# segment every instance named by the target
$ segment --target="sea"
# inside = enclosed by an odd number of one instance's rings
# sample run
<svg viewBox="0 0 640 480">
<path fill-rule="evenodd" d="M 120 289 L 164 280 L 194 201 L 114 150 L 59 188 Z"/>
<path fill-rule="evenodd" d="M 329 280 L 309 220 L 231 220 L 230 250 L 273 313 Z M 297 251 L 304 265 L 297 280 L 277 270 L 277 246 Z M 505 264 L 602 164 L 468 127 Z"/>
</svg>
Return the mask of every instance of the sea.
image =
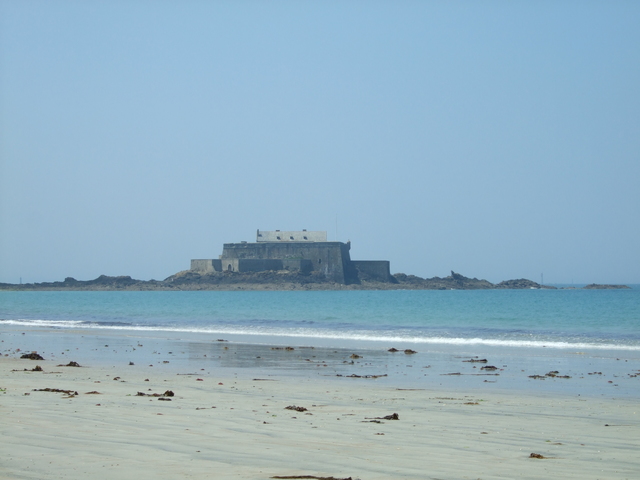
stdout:
<svg viewBox="0 0 640 480">
<path fill-rule="evenodd" d="M 500 388 L 577 395 L 640 397 L 640 285 L 628 289 L 602 290 L 571 289 L 406 291 L 108 291 L 0 291 L 0 336 L 4 355 L 14 354 L 16 348 L 46 352 L 51 356 L 73 355 L 85 362 L 115 361 L 115 351 L 122 361 L 157 362 L 165 355 L 174 368 L 187 370 L 208 362 L 205 367 L 239 371 L 252 369 L 266 375 L 322 375 L 395 384 L 408 388 Z"/>
</svg>

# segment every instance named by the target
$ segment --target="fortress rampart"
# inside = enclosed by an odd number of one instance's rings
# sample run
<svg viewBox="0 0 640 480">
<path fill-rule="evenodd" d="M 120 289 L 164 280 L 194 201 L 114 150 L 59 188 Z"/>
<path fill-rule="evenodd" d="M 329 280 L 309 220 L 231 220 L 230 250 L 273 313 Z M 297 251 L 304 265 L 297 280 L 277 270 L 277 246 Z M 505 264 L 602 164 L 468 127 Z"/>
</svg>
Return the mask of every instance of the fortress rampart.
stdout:
<svg viewBox="0 0 640 480">
<path fill-rule="evenodd" d="M 390 274 L 390 265 L 388 261 L 352 261 L 350 257 L 350 242 L 326 242 L 326 232 L 293 231 L 258 231 L 256 235 L 257 241 L 253 243 L 244 242 L 238 243 L 224 243 L 222 255 L 217 259 L 191 259 L 191 270 L 203 274 L 226 271 L 233 272 L 256 272 L 273 270 L 278 271 L 282 270 L 297 271 L 304 274 L 319 273 L 329 281 L 343 284 L 358 283 L 362 280 L 389 282 L 393 280 Z"/>
<path fill-rule="evenodd" d="M 256 242 L 327 242 L 327 231 L 309 231 L 305 230 L 299 231 L 282 231 L 278 230 L 274 231 L 263 231 L 257 230 L 256 238 Z"/>
</svg>

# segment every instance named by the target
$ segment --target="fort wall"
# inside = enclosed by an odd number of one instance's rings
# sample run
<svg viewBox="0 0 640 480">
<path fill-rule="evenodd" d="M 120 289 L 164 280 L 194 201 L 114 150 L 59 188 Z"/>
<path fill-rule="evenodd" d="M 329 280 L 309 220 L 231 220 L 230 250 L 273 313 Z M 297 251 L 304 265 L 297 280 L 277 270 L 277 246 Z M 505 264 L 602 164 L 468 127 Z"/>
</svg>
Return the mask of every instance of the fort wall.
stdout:
<svg viewBox="0 0 640 480">
<path fill-rule="evenodd" d="M 371 261 L 355 260 L 351 262 L 357 271 L 359 280 L 365 280 L 385 282 L 391 282 L 390 261 Z"/>
<path fill-rule="evenodd" d="M 213 265 L 213 259 L 191 259 L 191 265 L 190 270 L 195 271 L 199 273 L 212 273 L 215 271 Z"/>
<path fill-rule="evenodd" d="M 362 280 L 389 282 L 394 280 L 390 273 L 390 263 L 386 261 L 352 261 L 350 257 L 350 242 L 326 242 L 326 232 L 291 231 L 257 231 L 257 242 L 224 243 L 222 255 L 217 259 L 191 259 L 191 270 L 203 274 L 211 274 L 215 272 L 252 272 L 285 270 L 298 271 L 304 274 L 315 273 L 322 275 L 326 280 L 342 284 L 357 283 Z"/>
<path fill-rule="evenodd" d="M 244 264 L 234 261 L 247 259 L 256 260 L 279 260 L 283 262 L 288 261 L 289 266 L 303 266 L 306 272 L 318 272 L 325 276 L 328 280 L 340 283 L 347 283 L 350 278 L 348 267 L 350 262 L 349 251 L 349 244 L 337 242 L 261 242 L 259 243 L 229 243 L 223 245 L 223 252 L 220 258 L 223 270 L 238 271 L 259 271 L 257 270 L 245 270 Z M 281 263 L 283 268 L 277 268 L 275 263 L 264 263 L 273 267 L 268 269 L 283 269 L 285 263 Z M 301 263 L 302 259 L 307 261 Z"/>
<path fill-rule="evenodd" d="M 305 230 L 299 231 L 282 231 L 278 230 L 272 231 L 263 231 L 257 230 L 256 238 L 256 242 L 327 242 L 327 235 L 326 231 L 309 231 Z"/>
<path fill-rule="evenodd" d="M 222 265 L 220 259 L 191 259 L 191 266 L 190 270 L 200 273 L 204 274 L 222 271 Z"/>
</svg>

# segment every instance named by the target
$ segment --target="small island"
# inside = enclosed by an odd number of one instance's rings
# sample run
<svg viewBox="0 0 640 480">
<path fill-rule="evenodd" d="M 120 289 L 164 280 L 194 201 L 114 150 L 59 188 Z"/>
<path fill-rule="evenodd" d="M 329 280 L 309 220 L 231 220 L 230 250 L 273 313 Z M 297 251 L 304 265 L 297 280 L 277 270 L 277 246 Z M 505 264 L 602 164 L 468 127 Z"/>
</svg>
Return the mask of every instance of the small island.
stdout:
<svg viewBox="0 0 640 480">
<path fill-rule="evenodd" d="M 453 271 L 446 277 L 423 278 L 402 273 L 391 274 L 389 260 L 352 260 L 350 256 L 351 242 L 329 242 L 325 231 L 265 231 L 257 230 L 255 242 L 224 243 L 221 255 L 216 259 L 191 259 L 191 268 L 172 275 L 161 281 L 153 280 L 137 280 L 127 276 L 110 276 L 102 275 L 93 280 L 83 281 L 68 276 L 64 281 L 20 284 L 0 283 L 0 290 L 129 290 L 133 291 L 156 290 L 462 290 L 515 289 L 553 289 L 557 287 L 540 284 L 527 279 L 508 280 L 495 284 L 483 279 L 469 278 Z M 608 285 L 590 284 L 584 289 L 611 289 L 630 288 L 624 285 Z"/>
<path fill-rule="evenodd" d="M 589 284 L 582 288 L 587 289 L 598 289 L 602 290 L 609 289 L 629 289 L 630 287 L 626 285 L 622 285 L 602 284 Z"/>
</svg>

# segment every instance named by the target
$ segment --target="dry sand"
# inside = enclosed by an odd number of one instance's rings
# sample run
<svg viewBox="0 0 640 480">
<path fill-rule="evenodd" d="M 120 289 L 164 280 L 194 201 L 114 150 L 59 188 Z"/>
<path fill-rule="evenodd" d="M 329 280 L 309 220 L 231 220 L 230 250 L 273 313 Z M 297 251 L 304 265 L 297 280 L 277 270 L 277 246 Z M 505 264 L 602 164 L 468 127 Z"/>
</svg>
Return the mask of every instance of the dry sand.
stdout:
<svg viewBox="0 0 640 480">
<path fill-rule="evenodd" d="M 193 371 L 180 374 L 146 366 L 59 368 L 52 363 L 4 357 L 0 358 L 0 479 L 174 479 L 179 478 L 266 479 L 275 476 L 315 476 L 369 480 L 403 478 L 427 479 L 562 478 L 589 479 L 640 479 L 640 407 L 636 399 L 604 399 L 516 393 L 464 394 L 430 390 L 410 390 L 378 385 L 374 379 L 293 377 L 282 374 L 256 379 L 247 371 L 245 377 Z M 136 394 L 162 394 L 169 390 L 175 394 L 167 400 Z M 45 388 L 76 391 L 72 394 L 33 390 Z M 399 420 L 374 419 L 397 413 Z M 301 406 L 307 411 L 287 410 L 286 406 Z M 30 371 L 39 364 L 44 372 Z M 529 458 L 533 452 L 546 458 Z"/>
</svg>

